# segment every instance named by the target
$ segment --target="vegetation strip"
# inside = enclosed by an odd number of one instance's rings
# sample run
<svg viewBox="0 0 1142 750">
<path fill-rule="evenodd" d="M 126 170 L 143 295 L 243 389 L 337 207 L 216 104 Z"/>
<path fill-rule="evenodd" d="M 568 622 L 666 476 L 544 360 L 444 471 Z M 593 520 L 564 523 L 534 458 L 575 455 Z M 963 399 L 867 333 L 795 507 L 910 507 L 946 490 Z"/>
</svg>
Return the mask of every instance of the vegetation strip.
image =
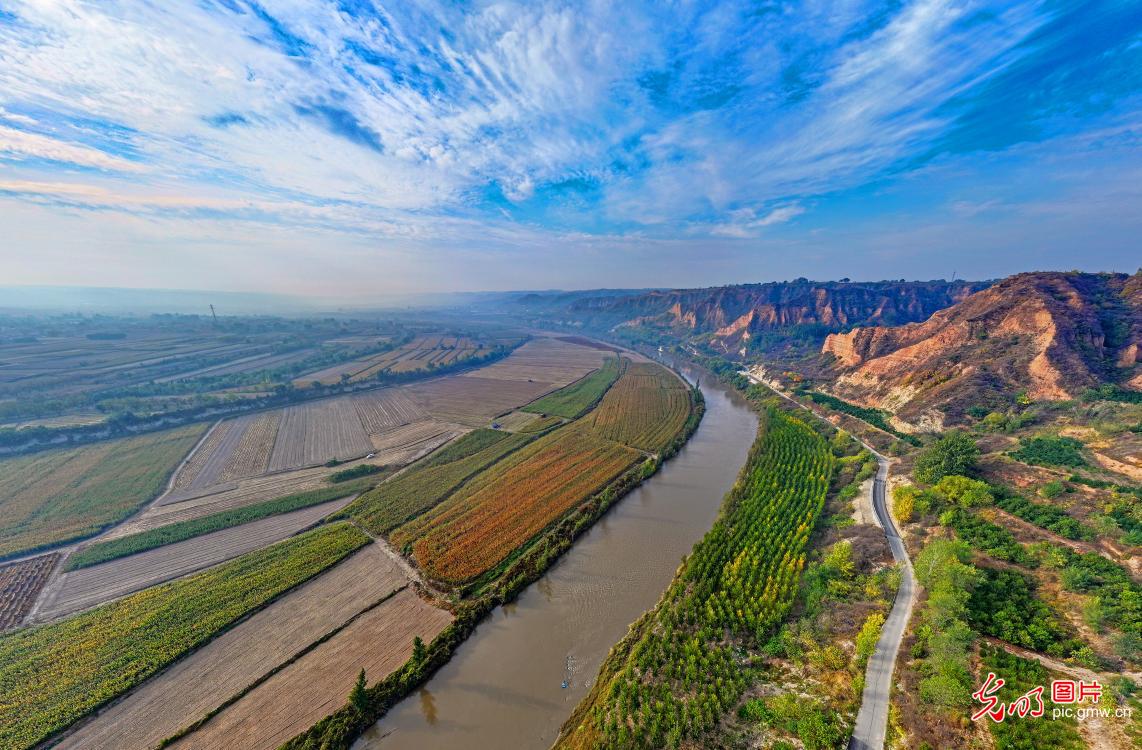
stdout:
<svg viewBox="0 0 1142 750">
<path fill-rule="evenodd" d="M 805 422 L 769 407 L 739 481 L 725 499 L 721 516 L 698 544 L 655 609 L 639 620 L 606 660 L 595 685 L 564 726 L 557 748 L 660 747 L 702 737 L 739 699 L 749 683 L 750 667 L 740 659 L 739 646 L 759 647 L 791 608 L 804 564 L 809 537 L 823 508 L 835 462 L 825 439 Z"/>
<path fill-rule="evenodd" d="M 0 638 L 0 746 L 15 749 L 35 746 L 209 640 L 286 591 L 306 581 L 370 541 L 367 536 L 347 523 L 324 527 L 187 578 L 160 585 L 55 624 L 21 630 Z"/>
<path fill-rule="evenodd" d="M 293 494 L 265 502 L 224 511 L 203 517 L 156 528 L 135 534 L 93 544 L 69 556 L 65 570 L 75 570 L 181 541 L 212 532 L 323 503 L 367 490 L 377 482 L 375 478 L 341 483 L 335 486 Z"/>
<path fill-rule="evenodd" d="M 596 370 L 577 381 L 548 395 L 544 396 L 521 409 L 523 411 L 540 414 L 551 414 L 567 418 L 577 418 L 597 404 L 607 391 L 623 372 L 629 363 L 629 359 L 617 357 L 607 357 L 600 369 Z"/>
<path fill-rule="evenodd" d="M 914 446 L 921 446 L 921 441 L 916 436 L 904 433 L 892 427 L 888 420 L 891 415 L 880 409 L 861 407 L 831 395 L 817 391 L 803 390 L 796 391 L 796 395 L 806 397 L 812 401 L 827 407 L 855 417 Z"/>
<path fill-rule="evenodd" d="M 489 430 L 477 430 L 465 436 L 391 480 L 364 494 L 344 509 L 338 516 L 353 519 L 374 534 L 381 535 L 435 506 L 449 496 L 468 479 L 536 438 L 536 434 L 512 434 Z"/>
</svg>

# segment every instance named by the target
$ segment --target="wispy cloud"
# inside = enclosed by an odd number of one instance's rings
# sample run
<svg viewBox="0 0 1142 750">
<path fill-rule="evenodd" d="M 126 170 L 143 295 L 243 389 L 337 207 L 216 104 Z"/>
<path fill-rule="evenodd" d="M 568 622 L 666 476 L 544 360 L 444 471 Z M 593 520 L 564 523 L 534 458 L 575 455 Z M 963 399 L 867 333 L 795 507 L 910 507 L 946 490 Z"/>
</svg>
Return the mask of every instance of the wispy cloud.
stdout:
<svg viewBox="0 0 1142 750">
<path fill-rule="evenodd" d="M 1068 138 L 1140 112 L 1142 49 L 1135 43 L 1142 19 L 1123 4 L 914 0 L 888 5 L 867 0 L 815 2 L 768 13 L 745 1 L 673 5 L 589 2 L 573 7 L 551 0 L 483 4 L 265 0 L 204 0 L 200 2 L 15 0 L 0 19 L 0 159 L 6 200 L 84 212 L 94 228 L 113 214 L 198 221 L 212 234 L 237 221 L 303 227 L 346 236 L 346 248 L 366 237 L 450 241 L 478 249 L 488 236 L 541 253 L 571 237 L 615 243 L 710 239 L 731 244 L 797 228 L 813 232 L 859 193 L 975 152 Z M 958 199 L 962 221 L 981 221 L 990 198 Z M 979 127 L 980 119 L 997 110 L 1002 134 Z M 1093 73 L 1096 58 L 1115 75 Z"/>
</svg>

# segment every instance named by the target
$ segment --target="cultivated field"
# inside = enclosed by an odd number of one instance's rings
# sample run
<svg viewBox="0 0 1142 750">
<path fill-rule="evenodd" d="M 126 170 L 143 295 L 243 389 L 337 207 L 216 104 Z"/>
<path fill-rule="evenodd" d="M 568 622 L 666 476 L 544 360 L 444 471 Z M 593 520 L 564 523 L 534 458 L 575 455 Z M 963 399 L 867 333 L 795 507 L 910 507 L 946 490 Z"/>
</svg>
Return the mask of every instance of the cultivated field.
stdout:
<svg viewBox="0 0 1142 750">
<path fill-rule="evenodd" d="M 14 750 L 32 747 L 206 642 L 246 614 L 315 575 L 367 543 L 368 537 L 348 524 L 322 528 L 192 576 L 157 586 L 51 625 L 19 630 L 0 638 L 0 746 Z"/>
<path fill-rule="evenodd" d="M 602 367 L 569 385 L 545 396 L 523 408 L 528 412 L 557 415 L 568 418 L 576 418 L 596 404 L 626 368 L 630 361 L 624 358 L 611 357 L 606 360 Z"/>
<path fill-rule="evenodd" d="M 362 615 L 335 636 L 278 673 L 209 720 L 205 725 L 172 746 L 189 750 L 272 750 L 343 705 L 360 669 L 364 668 L 370 684 L 380 680 L 403 665 L 411 657 L 413 640 L 417 635 L 427 644 L 452 621 L 450 613 L 427 604 L 408 588 Z"/>
<path fill-rule="evenodd" d="M 351 401 L 366 432 L 370 434 L 376 434 L 397 426 L 425 419 L 427 414 L 416 401 L 409 396 L 406 389 L 397 387 L 382 389 L 352 396 Z"/>
<path fill-rule="evenodd" d="M 468 427 L 428 419 L 388 429 L 370 436 L 375 454 L 372 463 L 391 466 L 407 464 L 468 431 Z"/>
<path fill-rule="evenodd" d="M 300 376 L 293 381 L 296 387 L 307 387 L 314 381 L 327 385 L 345 381 L 356 382 L 375 377 L 379 372 L 406 373 L 432 369 L 461 361 L 483 351 L 486 345 L 468 338 L 437 335 L 424 335 L 416 337 L 411 341 L 392 350 L 356 359 Z"/>
<path fill-rule="evenodd" d="M 475 375 L 445 377 L 431 381 L 408 386 L 408 391 L 421 405 L 424 410 L 436 418 L 476 427 L 486 426 L 493 417 L 505 413 L 531 401 L 553 388 L 550 382 L 532 382 L 521 380 L 486 378 Z M 476 371 L 482 374 L 486 368 Z"/>
<path fill-rule="evenodd" d="M 59 558 L 58 554 L 52 553 L 0 566 L 0 632 L 19 625 L 35 601 Z"/>
<path fill-rule="evenodd" d="M 538 413 L 531 413 L 523 411 L 514 411 L 510 413 L 499 417 L 495 420 L 503 430 L 515 432 L 528 431 L 534 428 L 535 423 L 539 422 L 541 418 Z"/>
<path fill-rule="evenodd" d="M 0 558 L 92 535 L 127 516 L 162 490 L 171 473 L 203 433 L 205 425 L 200 424 L 134 437 L 107 441 L 77 448 L 47 451 L 29 456 L 0 460 Z"/>
<path fill-rule="evenodd" d="M 474 431 L 407 471 L 361 496 L 346 509 L 346 513 L 375 534 L 384 534 L 435 505 L 454 491 L 467 479 L 533 439 L 532 436 L 513 434 L 484 429 Z"/>
<path fill-rule="evenodd" d="M 321 400 L 289 407 L 285 409 L 269 464 L 269 470 L 273 472 L 322 464 L 331 459 L 343 460 L 362 457 L 371 451 L 372 445 L 352 405 L 346 398 Z"/>
<path fill-rule="evenodd" d="M 659 365 L 648 363 L 633 363 L 613 386 L 590 416 L 589 420 L 595 430 L 604 437 L 644 450 L 654 452 L 660 451 L 674 438 L 685 423 L 690 411 L 690 394 L 686 386 L 675 375 Z"/>
<path fill-rule="evenodd" d="M 173 523 L 138 533 L 103 539 L 84 545 L 67 557 L 66 569 L 71 570 L 90 566 L 234 526 L 352 496 L 373 486 L 385 476 L 383 472 L 305 492 L 297 493 L 181 522 Z"/>
<path fill-rule="evenodd" d="M 144 512 L 106 533 L 101 539 L 110 539 L 156 528 L 167 524 L 199 518 L 223 511 L 243 507 L 292 494 L 330 487 L 326 478 L 333 470 L 325 467 L 311 468 L 247 479 L 198 491 L 191 495 L 168 495 L 149 507 Z"/>
<path fill-rule="evenodd" d="M 550 338 L 539 338 L 529 341 L 503 360 L 483 368 L 472 374 L 481 378 L 546 382 L 555 387 L 561 387 L 577 380 L 589 372 L 602 366 L 608 356 L 607 352 L 573 343 Z"/>
<path fill-rule="evenodd" d="M 408 583 L 398 567 L 375 545 L 367 545 L 340 563 L 302 585 L 149 680 L 120 701 L 99 713 L 60 743 L 61 750 L 133 750 L 152 747 L 200 719 L 334 629 L 342 626 L 367 607 Z"/>
<path fill-rule="evenodd" d="M 396 546 L 411 544 L 417 564 L 433 579 L 450 582 L 466 582 L 490 569 L 552 522 L 623 472 L 640 458 L 636 451 L 597 436 L 576 424 L 542 437 L 529 446 L 495 464 L 431 510 L 394 531 L 391 538 Z"/>
<path fill-rule="evenodd" d="M 219 563 L 272 544 L 311 526 L 348 503 L 348 497 L 224 529 L 89 567 L 65 572 L 53 584 L 45 599 L 33 616 L 37 622 L 46 622 Z"/>
</svg>

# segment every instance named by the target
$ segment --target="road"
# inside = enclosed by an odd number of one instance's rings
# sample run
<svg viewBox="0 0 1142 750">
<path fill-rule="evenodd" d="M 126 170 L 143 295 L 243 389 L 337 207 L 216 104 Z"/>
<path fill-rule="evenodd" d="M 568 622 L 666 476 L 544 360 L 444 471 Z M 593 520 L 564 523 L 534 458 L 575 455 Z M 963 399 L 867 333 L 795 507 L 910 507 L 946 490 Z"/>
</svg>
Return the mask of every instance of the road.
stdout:
<svg viewBox="0 0 1142 750">
<path fill-rule="evenodd" d="M 880 524 L 884 529 L 891 552 L 901 571 L 901 581 L 893 607 L 883 627 L 879 641 L 867 667 L 862 703 L 857 715 L 849 750 L 880 750 L 884 747 L 894 667 L 905 629 L 912 611 L 915 588 L 912 566 L 903 543 L 887 507 L 886 496 L 886 482 L 888 471 L 888 460 L 874 452 L 879 465 L 872 489 L 873 509 Z"/>
<path fill-rule="evenodd" d="M 875 650 L 867 665 L 865 685 L 852 736 L 848 746 L 849 750 L 884 750 L 894 666 L 907 624 L 911 616 L 915 595 L 914 575 L 910 559 L 887 505 L 886 490 L 889 462 L 870 445 L 860 441 L 878 461 L 878 470 L 872 486 L 872 505 L 878 523 L 884 530 L 892 555 L 901 572 L 901 580 L 892 609 L 884 625 Z M 765 385 L 787 401 L 812 413 L 812 409 L 746 371 L 740 371 L 752 382 Z"/>
</svg>

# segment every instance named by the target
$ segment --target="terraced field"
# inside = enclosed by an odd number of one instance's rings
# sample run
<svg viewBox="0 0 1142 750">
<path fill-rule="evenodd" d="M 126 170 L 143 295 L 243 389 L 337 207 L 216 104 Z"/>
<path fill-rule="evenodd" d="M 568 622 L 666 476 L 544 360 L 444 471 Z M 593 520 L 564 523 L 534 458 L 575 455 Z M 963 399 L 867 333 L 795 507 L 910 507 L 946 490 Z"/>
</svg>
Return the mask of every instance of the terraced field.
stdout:
<svg viewBox="0 0 1142 750">
<path fill-rule="evenodd" d="M 268 546 L 313 525 L 329 514 L 345 506 L 350 499 L 346 497 L 299 510 L 224 529 L 107 562 L 63 573 L 34 616 L 36 621 L 45 622 L 79 611 Z"/>
<path fill-rule="evenodd" d="M 282 670 L 212 718 L 205 725 L 171 746 L 188 750 L 272 750 L 343 705 L 360 669 L 365 669 L 369 682 L 376 682 L 402 666 L 411 657 L 413 640 L 417 635 L 427 644 L 453 620 L 451 614 L 426 603 L 407 587 L 392 598 L 363 614 L 336 635 Z"/>
<path fill-rule="evenodd" d="M 375 455 L 371 462 L 390 466 L 407 464 L 468 431 L 467 427 L 429 419 L 395 427 L 370 435 Z"/>
<path fill-rule="evenodd" d="M 19 625 L 35 601 L 59 559 L 59 554 L 52 553 L 0 566 L 0 632 Z"/>
<path fill-rule="evenodd" d="M 0 460 L 0 537 L 0 558 L 89 536 L 124 518 L 160 492 L 171 474 L 206 429 L 204 423 L 135 437 L 106 441 L 77 448 L 47 451 L 29 456 Z"/>
<path fill-rule="evenodd" d="M 59 744 L 60 750 L 130 750 L 155 747 L 158 743 L 195 723 L 243 689 L 258 681 L 326 634 L 352 620 L 359 612 L 408 583 L 398 567 L 374 545 L 368 545 L 278 600 L 146 682 L 123 699 L 98 714 Z M 343 701 L 347 692 L 340 692 L 336 701 Z"/>
</svg>

